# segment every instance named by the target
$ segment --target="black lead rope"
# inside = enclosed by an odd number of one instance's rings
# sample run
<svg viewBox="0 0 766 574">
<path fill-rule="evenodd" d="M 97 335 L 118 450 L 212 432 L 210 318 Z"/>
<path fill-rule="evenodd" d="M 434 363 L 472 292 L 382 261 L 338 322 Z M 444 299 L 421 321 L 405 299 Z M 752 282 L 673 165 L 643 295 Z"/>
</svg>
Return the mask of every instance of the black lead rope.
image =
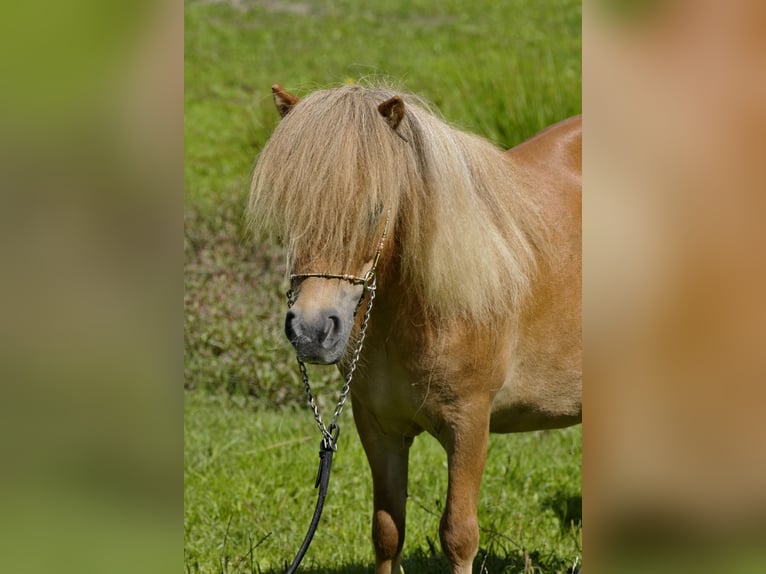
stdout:
<svg viewBox="0 0 766 574">
<path fill-rule="evenodd" d="M 325 438 L 321 441 L 319 453 L 320 461 L 315 486 L 315 488 L 319 488 L 317 501 L 313 516 L 307 532 L 302 544 L 291 565 L 285 569 L 285 574 L 292 574 L 296 572 L 310 545 L 319 523 L 328 491 L 333 455 L 337 448 L 337 441 L 339 429 L 336 425 L 334 428 L 335 432 L 331 439 Z"/>
</svg>

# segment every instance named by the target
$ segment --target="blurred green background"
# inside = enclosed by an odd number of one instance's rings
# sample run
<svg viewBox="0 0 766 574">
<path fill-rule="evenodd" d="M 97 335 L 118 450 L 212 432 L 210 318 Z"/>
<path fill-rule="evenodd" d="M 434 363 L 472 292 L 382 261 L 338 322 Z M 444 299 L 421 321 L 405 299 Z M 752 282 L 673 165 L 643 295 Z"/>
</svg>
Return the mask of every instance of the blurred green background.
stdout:
<svg viewBox="0 0 766 574">
<path fill-rule="evenodd" d="M 182 361 L 181 252 L 183 196 L 183 7 L 173 0 L 36 2 L 13 0 L 0 4 L 0 257 L 3 261 L 0 300 L 0 572 L 116 573 L 167 572 L 182 568 Z"/>
</svg>

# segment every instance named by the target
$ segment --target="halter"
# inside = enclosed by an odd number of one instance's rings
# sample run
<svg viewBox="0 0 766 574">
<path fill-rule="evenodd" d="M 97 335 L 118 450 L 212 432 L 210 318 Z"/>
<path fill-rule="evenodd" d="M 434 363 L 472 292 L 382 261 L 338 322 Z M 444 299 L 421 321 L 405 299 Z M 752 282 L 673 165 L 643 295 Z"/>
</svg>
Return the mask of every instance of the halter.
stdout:
<svg viewBox="0 0 766 574">
<path fill-rule="evenodd" d="M 312 273 L 290 274 L 291 285 L 295 280 L 302 280 L 308 278 L 336 279 L 346 281 L 354 285 L 363 285 L 367 288 L 372 283 L 375 278 L 377 268 L 387 237 L 389 225 L 389 217 L 387 216 L 383 233 L 378 244 L 371 269 L 362 277 L 351 274 Z M 289 307 L 294 301 L 294 291 L 291 287 L 287 294 Z"/>
</svg>

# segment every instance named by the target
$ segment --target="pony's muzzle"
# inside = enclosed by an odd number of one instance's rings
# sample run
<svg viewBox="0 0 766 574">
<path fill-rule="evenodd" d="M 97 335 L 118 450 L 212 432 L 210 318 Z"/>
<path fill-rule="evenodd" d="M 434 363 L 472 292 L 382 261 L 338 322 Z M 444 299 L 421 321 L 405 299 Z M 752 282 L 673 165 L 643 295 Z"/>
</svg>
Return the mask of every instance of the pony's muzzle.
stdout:
<svg viewBox="0 0 766 574">
<path fill-rule="evenodd" d="M 326 310 L 307 316 L 294 309 L 287 311 L 285 322 L 285 335 L 295 349 L 299 359 L 306 362 L 321 364 L 330 364 L 335 363 L 341 358 L 346 346 L 350 329 L 347 329 L 339 314 L 334 310 Z"/>
</svg>

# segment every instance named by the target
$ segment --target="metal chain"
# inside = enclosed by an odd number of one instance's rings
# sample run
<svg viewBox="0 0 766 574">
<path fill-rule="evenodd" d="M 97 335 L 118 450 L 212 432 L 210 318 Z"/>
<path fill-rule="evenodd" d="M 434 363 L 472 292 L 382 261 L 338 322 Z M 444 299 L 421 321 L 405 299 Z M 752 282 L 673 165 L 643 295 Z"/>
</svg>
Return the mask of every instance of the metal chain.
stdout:
<svg viewBox="0 0 766 574">
<path fill-rule="evenodd" d="M 347 374 L 334 412 L 329 427 L 325 426 L 312 392 L 306 367 L 301 360 L 297 359 L 308 402 L 317 425 L 323 437 L 323 448 L 330 448 L 335 452 L 339 430 L 337 422 L 349 394 L 351 381 L 357 366 L 366 334 L 368 324 L 376 292 L 377 267 L 387 238 L 390 219 L 387 215 L 383 232 L 378 243 L 376 252 L 371 267 L 364 277 L 346 274 L 312 273 L 290 274 L 291 286 L 286 294 L 288 309 L 295 305 L 296 295 L 291 283 L 297 279 L 316 278 L 345 280 L 353 285 L 363 285 L 363 292 L 354 311 L 354 318 L 363 303 L 365 290 L 368 294 L 368 300 Z"/>
<path fill-rule="evenodd" d="M 376 279 L 374 275 L 370 283 L 366 288 L 370 297 L 364 314 L 352 359 L 349 366 L 344 385 L 339 396 L 339 400 L 332 418 L 330 428 L 337 427 L 336 423 L 341 413 L 349 393 L 352 377 L 358 363 L 365 337 L 374 299 L 376 294 Z"/>
<path fill-rule="evenodd" d="M 341 390 L 338 401 L 329 426 L 326 426 L 322 418 L 312 392 L 306 367 L 302 360 L 297 359 L 308 402 L 319 430 L 323 436 L 323 446 L 337 450 L 337 441 L 339 434 L 339 429 L 337 422 L 350 392 L 350 386 L 354 371 L 356 370 L 364 341 L 373 304 L 376 293 L 376 276 L 373 274 L 369 282 L 364 285 L 369 298 L 363 317 L 352 358 L 345 379 L 345 383 Z M 295 300 L 294 290 L 287 291 L 288 307 L 292 307 Z"/>
</svg>

